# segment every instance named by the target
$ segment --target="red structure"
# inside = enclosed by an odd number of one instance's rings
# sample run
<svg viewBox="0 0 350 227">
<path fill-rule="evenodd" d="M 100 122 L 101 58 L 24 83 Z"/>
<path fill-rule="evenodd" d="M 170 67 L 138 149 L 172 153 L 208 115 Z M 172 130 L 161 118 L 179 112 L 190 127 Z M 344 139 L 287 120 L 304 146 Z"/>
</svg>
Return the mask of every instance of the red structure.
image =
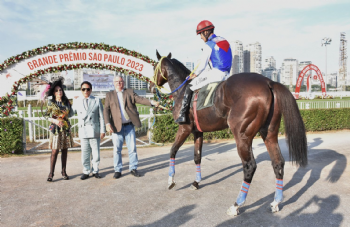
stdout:
<svg viewBox="0 0 350 227">
<path fill-rule="evenodd" d="M 295 95 L 294 95 L 297 100 L 299 97 L 300 89 L 302 82 L 303 79 L 306 73 L 310 70 L 314 70 L 316 73 L 320 81 L 321 85 L 322 92 L 322 96 L 325 96 L 326 94 L 325 83 L 321 72 L 317 66 L 312 64 L 308 64 L 310 65 L 305 66 L 303 70 L 300 72 L 296 85 L 295 91 Z M 309 79 L 308 77 L 308 81 L 309 83 Z"/>
</svg>

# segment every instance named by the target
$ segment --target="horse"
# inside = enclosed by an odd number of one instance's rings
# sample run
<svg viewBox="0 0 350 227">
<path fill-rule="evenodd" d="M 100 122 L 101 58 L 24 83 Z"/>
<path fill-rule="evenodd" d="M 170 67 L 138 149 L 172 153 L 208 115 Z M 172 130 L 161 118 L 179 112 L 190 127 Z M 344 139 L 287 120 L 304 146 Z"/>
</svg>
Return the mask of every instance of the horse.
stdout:
<svg viewBox="0 0 350 227">
<path fill-rule="evenodd" d="M 187 122 L 179 125 L 175 140 L 170 151 L 170 159 L 168 185 L 169 190 L 175 186 L 175 159 L 177 152 L 191 132 L 194 136 L 194 161 L 196 165 L 196 177 L 190 189 L 198 189 L 201 178 L 201 160 L 202 154 L 203 132 L 211 132 L 229 128 L 234 136 L 238 153 L 242 161 L 243 173 L 243 181 L 236 201 L 227 211 L 227 215 L 239 215 L 239 209 L 244 203 L 257 166 L 252 150 L 252 142 L 255 136 L 260 133 L 271 159 L 274 173 L 276 177 L 276 187 L 274 199 L 270 206 L 272 212 L 279 212 L 279 205 L 283 199 L 283 181 L 285 160 L 282 155 L 278 142 L 278 136 L 282 115 L 284 119 L 285 133 L 289 150 L 289 158 L 292 163 L 303 167 L 307 165 L 307 141 L 305 127 L 295 99 L 289 90 L 283 85 L 256 73 L 239 73 L 231 76 L 219 84 L 215 93 L 213 106 L 196 111 L 198 123 L 195 122 L 193 106 L 187 113 Z M 158 61 L 154 67 L 154 86 L 159 87 L 168 82 L 172 91 L 178 89 L 173 95 L 175 102 L 173 113 L 174 121 L 179 115 L 182 101 L 185 90 L 189 83 L 185 81 L 190 72 L 182 63 L 175 59 L 171 58 L 171 52 L 167 57 L 163 57 L 156 51 Z M 185 84 L 179 88 L 182 83 Z"/>
</svg>

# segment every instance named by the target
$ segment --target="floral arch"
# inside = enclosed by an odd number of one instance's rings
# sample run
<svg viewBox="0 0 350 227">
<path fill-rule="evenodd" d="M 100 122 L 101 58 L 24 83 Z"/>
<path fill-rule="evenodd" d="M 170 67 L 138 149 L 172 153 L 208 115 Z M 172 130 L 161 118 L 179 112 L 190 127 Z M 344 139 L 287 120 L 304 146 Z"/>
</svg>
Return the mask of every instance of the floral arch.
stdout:
<svg viewBox="0 0 350 227">
<path fill-rule="evenodd" d="M 150 82 L 153 75 L 153 67 L 156 62 L 148 57 L 137 52 L 129 50 L 123 47 L 111 46 L 107 44 L 72 42 L 73 43 L 56 44 L 51 44 L 27 51 L 9 58 L 0 64 L 0 80 L 2 81 L 4 89 L 0 89 L 0 116 L 8 116 L 14 107 L 12 103 L 15 103 L 19 86 L 31 80 L 39 77 L 44 74 L 76 69 L 81 68 L 106 69 L 130 75 L 146 82 Z"/>
</svg>

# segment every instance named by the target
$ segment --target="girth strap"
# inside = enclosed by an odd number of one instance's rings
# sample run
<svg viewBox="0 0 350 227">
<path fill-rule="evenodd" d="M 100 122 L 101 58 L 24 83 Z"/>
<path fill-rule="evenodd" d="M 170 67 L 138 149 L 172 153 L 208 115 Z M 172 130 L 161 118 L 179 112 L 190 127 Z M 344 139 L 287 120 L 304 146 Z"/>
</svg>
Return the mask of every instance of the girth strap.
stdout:
<svg viewBox="0 0 350 227">
<path fill-rule="evenodd" d="M 193 109 L 195 121 L 197 128 L 201 133 L 202 131 L 200 127 L 198 122 L 197 111 L 197 102 L 198 92 L 195 92 L 195 95 L 193 103 Z"/>
</svg>

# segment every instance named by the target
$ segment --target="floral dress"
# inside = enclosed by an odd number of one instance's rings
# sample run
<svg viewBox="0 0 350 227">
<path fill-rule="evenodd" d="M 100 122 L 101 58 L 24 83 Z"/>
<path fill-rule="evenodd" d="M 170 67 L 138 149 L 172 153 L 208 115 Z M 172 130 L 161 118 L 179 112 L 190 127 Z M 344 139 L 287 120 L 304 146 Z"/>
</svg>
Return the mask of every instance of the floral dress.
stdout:
<svg viewBox="0 0 350 227">
<path fill-rule="evenodd" d="M 48 118 L 53 118 L 63 122 L 63 126 L 61 128 L 52 122 L 49 127 L 50 134 L 49 143 L 49 149 L 66 149 L 73 146 L 73 139 L 71 133 L 71 126 L 68 118 L 74 115 L 73 111 L 71 111 L 71 106 L 67 100 L 66 103 L 54 101 L 49 101 L 47 105 L 46 112 L 45 110 L 44 116 Z"/>
</svg>

